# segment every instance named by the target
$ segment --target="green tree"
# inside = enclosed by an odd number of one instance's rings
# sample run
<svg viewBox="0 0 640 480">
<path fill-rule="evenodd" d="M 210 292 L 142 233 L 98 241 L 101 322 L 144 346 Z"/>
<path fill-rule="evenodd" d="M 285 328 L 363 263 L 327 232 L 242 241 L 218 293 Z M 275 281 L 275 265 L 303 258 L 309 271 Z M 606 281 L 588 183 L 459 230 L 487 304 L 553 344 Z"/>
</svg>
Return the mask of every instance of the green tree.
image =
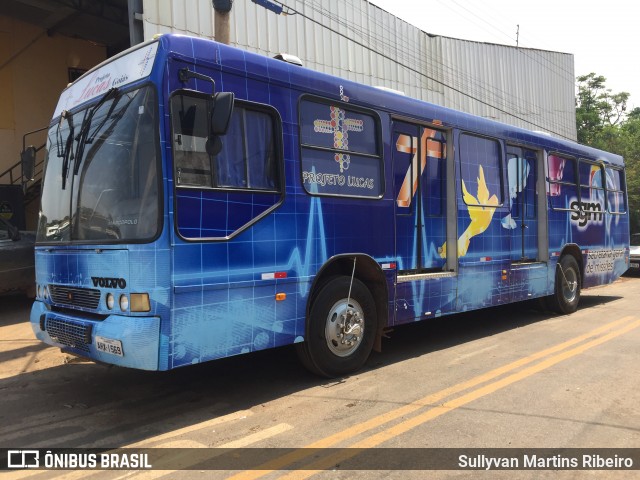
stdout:
<svg viewBox="0 0 640 480">
<path fill-rule="evenodd" d="M 627 114 L 627 118 L 630 120 L 635 119 L 640 119 L 640 107 L 637 107 L 635 108 Z"/>
<path fill-rule="evenodd" d="M 578 85 L 578 93 L 576 99 L 576 123 L 579 143 L 595 146 L 599 140 L 599 136 L 609 127 L 616 127 L 625 117 L 625 112 L 630 94 L 626 92 L 612 93 L 610 89 L 606 89 L 606 77 L 592 73 L 577 77 Z"/>
<path fill-rule="evenodd" d="M 631 232 L 640 232 L 640 109 L 634 109 L 639 114 L 630 116 L 620 125 L 619 132 L 618 144 L 612 151 L 620 154 L 625 158 L 626 170 L 627 187 L 629 203 L 629 210 L 631 218 Z"/>
</svg>

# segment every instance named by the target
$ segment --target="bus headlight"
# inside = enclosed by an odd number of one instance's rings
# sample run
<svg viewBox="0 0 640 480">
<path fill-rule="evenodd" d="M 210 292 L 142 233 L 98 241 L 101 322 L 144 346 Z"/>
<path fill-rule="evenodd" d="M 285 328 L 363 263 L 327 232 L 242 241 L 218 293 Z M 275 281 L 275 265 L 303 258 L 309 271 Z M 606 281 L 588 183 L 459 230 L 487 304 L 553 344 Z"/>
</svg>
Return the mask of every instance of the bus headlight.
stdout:
<svg viewBox="0 0 640 480">
<path fill-rule="evenodd" d="M 132 312 L 150 312 L 150 302 L 148 293 L 131 293 L 131 298 L 130 307 Z"/>
<path fill-rule="evenodd" d="M 42 286 L 38 284 L 37 287 L 37 297 L 41 299 L 43 298 L 43 295 Z"/>
<path fill-rule="evenodd" d="M 129 300 L 127 296 L 128 295 L 122 294 L 119 299 L 119 305 L 121 310 L 123 311 L 127 311 L 129 307 Z"/>
<path fill-rule="evenodd" d="M 113 294 L 112 293 L 108 293 L 106 297 L 106 305 L 109 310 L 111 310 L 114 308 L 115 302 L 115 298 Z"/>
<path fill-rule="evenodd" d="M 49 294 L 48 287 L 45 285 L 43 288 L 43 296 L 44 300 L 48 300 L 49 298 Z"/>
</svg>

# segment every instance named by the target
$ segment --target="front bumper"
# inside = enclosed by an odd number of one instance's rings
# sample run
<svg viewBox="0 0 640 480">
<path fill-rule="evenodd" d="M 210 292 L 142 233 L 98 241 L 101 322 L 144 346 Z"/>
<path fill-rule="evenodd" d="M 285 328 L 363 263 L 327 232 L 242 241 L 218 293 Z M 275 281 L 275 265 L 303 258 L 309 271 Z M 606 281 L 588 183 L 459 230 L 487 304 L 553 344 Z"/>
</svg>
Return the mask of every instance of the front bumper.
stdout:
<svg viewBox="0 0 640 480">
<path fill-rule="evenodd" d="M 95 361 L 144 370 L 158 370 L 158 366 L 160 335 L 160 317 L 144 317 L 111 315 L 104 319 L 99 321 L 82 318 L 82 311 L 75 315 L 50 311 L 41 301 L 35 301 L 32 307 L 30 318 L 31 325 L 36 337 L 43 342 L 77 355 L 89 358 Z M 95 336 L 121 341 L 122 345 L 123 356 L 119 356 L 100 351 L 96 347 Z"/>
</svg>

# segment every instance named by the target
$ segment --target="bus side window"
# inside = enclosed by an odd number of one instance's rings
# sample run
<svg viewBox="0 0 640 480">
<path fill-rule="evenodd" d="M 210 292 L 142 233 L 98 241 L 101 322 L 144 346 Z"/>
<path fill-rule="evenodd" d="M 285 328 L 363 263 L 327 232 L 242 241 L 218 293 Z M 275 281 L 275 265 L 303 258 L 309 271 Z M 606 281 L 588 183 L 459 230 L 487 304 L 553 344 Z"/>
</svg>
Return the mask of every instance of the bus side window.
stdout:
<svg viewBox="0 0 640 480">
<path fill-rule="evenodd" d="M 173 96 L 171 105 L 173 145 L 176 185 L 210 188 L 269 191 L 280 191 L 279 168 L 277 159 L 275 135 L 277 118 L 264 107 L 253 108 L 245 102 L 236 102 L 227 133 L 219 137 L 222 144 L 221 150 L 215 155 L 210 154 L 207 148 L 208 133 L 207 98 L 190 92 Z"/>
<path fill-rule="evenodd" d="M 467 134 L 462 134 L 460 138 L 460 162 L 462 186 L 466 192 L 463 196 L 464 202 L 468 205 L 492 206 L 496 207 L 502 204 L 503 198 L 503 193 L 501 163 L 501 150 L 499 142 L 493 139 Z"/>
<path fill-rule="evenodd" d="M 598 212 L 598 216 L 602 217 L 600 212 L 604 212 L 606 208 L 605 191 L 605 187 L 603 179 L 604 174 L 604 170 L 602 166 L 586 160 L 579 160 L 580 183 L 581 187 L 580 196 L 582 208 L 587 210 L 587 212 Z"/>
<path fill-rule="evenodd" d="M 336 195 L 350 197 L 382 198 L 385 184 L 380 121 L 376 112 L 340 102 L 319 98 L 304 97 L 300 104 L 300 117 L 299 124 L 303 186 L 308 193 L 322 195 Z"/>
<path fill-rule="evenodd" d="M 549 203 L 554 210 L 571 210 L 571 203 L 576 202 L 579 198 L 577 169 L 575 159 L 554 154 L 548 154 L 548 160 Z"/>
<path fill-rule="evenodd" d="M 608 210 L 611 213 L 619 214 L 626 213 L 625 190 L 625 186 L 624 171 L 620 169 L 607 166 L 605 170 L 606 178 L 607 200 Z"/>
<path fill-rule="evenodd" d="M 215 158 L 214 163 L 216 175 L 216 186 L 220 187 L 249 189 L 273 191 L 279 188 L 277 165 L 275 161 L 273 117 L 265 112 L 252 110 L 236 105 L 227 134 L 222 137 L 223 147 L 219 154 Z"/>
</svg>

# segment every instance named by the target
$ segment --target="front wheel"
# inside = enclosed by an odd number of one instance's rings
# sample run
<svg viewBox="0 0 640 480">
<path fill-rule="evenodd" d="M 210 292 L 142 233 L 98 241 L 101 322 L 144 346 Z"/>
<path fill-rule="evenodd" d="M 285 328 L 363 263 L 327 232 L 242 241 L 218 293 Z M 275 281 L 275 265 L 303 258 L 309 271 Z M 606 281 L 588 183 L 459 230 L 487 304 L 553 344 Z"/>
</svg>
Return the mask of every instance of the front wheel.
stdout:
<svg viewBox="0 0 640 480">
<path fill-rule="evenodd" d="M 306 341 L 297 345 L 297 351 L 304 365 L 313 372 L 326 377 L 335 377 L 354 372 L 363 366 L 371 352 L 377 331 L 377 314 L 373 298 L 367 287 L 355 277 L 351 285 L 351 277 L 341 276 L 332 280 L 323 287 L 312 304 L 308 323 Z"/>
<path fill-rule="evenodd" d="M 548 303 L 552 310 L 561 314 L 569 314 L 575 312 L 577 309 L 580 297 L 580 291 L 581 279 L 580 270 L 577 262 L 572 255 L 566 255 L 561 258 L 556 267 L 555 291 L 553 295 L 548 298 Z"/>
</svg>

